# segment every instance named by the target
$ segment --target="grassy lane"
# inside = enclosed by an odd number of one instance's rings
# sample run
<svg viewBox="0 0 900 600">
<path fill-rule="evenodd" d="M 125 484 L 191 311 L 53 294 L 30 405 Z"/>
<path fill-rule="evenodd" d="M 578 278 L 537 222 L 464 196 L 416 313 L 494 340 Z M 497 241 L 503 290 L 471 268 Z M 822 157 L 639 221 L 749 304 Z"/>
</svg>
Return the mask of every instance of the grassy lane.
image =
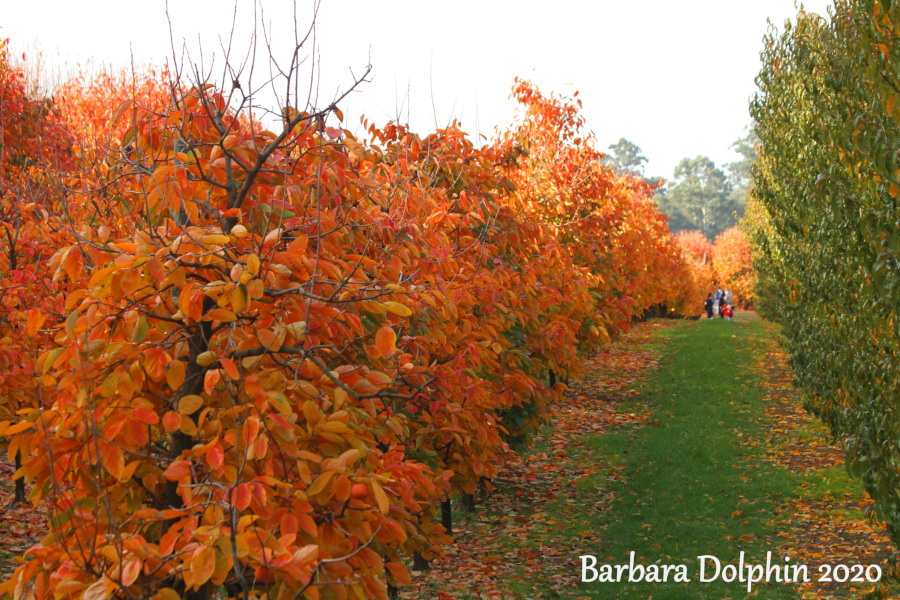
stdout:
<svg viewBox="0 0 900 600">
<path fill-rule="evenodd" d="M 714 555 L 724 563 L 738 563 L 741 550 L 749 563 L 765 563 L 766 551 L 775 551 L 775 529 L 779 505 L 797 492 L 789 472 L 762 461 L 765 448 L 754 442 L 747 444 L 743 438 L 762 439 L 763 389 L 750 367 L 754 362 L 754 355 L 762 351 L 764 331 L 759 322 L 703 321 L 663 332 L 668 341 L 666 357 L 656 379 L 656 386 L 646 396 L 658 426 L 636 431 L 623 430 L 593 439 L 593 447 L 604 456 L 622 457 L 630 477 L 619 486 L 616 504 L 591 525 L 604 529 L 602 536 L 606 546 L 596 552 L 611 562 L 621 562 L 633 550 L 643 563 L 686 564 L 691 583 L 650 584 L 606 583 L 583 584 L 590 597 L 647 598 L 702 598 L 747 597 L 745 583 L 700 582 L 698 555 Z M 796 598 L 793 587 L 776 584 L 760 587 L 759 598 Z"/>
<path fill-rule="evenodd" d="M 765 565 L 767 552 L 772 551 L 772 564 L 807 564 L 809 578 L 817 580 L 819 563 L 852 563 L 886 556 L 885 542 L 862 523 L 862 491 L 843 474 L 840 454 L 826 446 L 822 426 L 796 408 L 797 399 L 789 389 L 786 365 L 773 342 L 778 328 L 760 320 L 657 323 L 642 326 L 594 359 L 590 376 L 575 384 L 554 416 L 555 425 L 536 441 L 532 454 L 515 461 L 500 473 L 494 495 L 476 514 L 460 520 L 450 557 L 436 562 L 434 571 L 420 575 L 410 598 L 566 598 L 677 599 L 768 598 L 857 598 L 874 587 L 868 583 L 835 585 L 756 583 L 749 595 L 746 580 L 701 582 L 699 555 L 713 555 L 724 565 L 737 565 L 743 551 L 745 564 Z M 682 565 L 690 582 L 675 582 L 676 569 L 668 569 L 668 582 L 630 582 L 624 569 L 621 581 L 581 583 L 581 555 L 595 555 L 599 564 L 628 564 L 631 551 L 646 573 L 652 564 L 662 578 L 664 565 Z M 705 575 L 712 576 L 716 566 L 707 558 Z"/>
</svg>

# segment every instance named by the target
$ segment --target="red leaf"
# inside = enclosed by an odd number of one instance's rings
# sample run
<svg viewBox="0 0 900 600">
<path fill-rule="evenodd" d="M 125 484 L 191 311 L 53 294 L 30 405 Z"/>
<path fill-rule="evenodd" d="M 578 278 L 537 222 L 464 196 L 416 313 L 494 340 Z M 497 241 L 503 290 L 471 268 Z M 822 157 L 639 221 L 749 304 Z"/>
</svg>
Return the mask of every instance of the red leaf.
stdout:
<svg viewBox="0 0 900 600">
<path fill-rule="evenodd" d="M 206 455 L 206 459 L 209 465 L 214 469 L 220 468 L 224 461 L 224 452 L 220 444 L 214 444 L 208 451 Z"/>
</svg>

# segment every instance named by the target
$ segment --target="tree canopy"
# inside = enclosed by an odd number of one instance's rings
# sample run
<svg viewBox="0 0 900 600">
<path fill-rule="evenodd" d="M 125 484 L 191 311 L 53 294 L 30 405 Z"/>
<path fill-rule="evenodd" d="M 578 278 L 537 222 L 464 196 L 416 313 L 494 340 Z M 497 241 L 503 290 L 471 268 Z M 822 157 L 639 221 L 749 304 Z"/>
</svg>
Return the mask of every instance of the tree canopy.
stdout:
<svg viewBox="0 0 900 600">
<path fill-rule="evenodd" d="M 724 171 L 716 166 L 712 160 L 704 155 L 694 158 L 684 158 L 675 168 L 673 181 L 664 194 L 658 194 L 655 198 L 661 209 L 671 219 L 671 229 L 675 232 L 698 230 L 711 239 L 729 227 L 733 226 L 742 211 L 742 205 L 732 197 L 732 184 Z"/>
<path fill-rule="evenodd" d="M 608 164 L 615 170 L 621 174 L 628 174 L 639 177 L 644 175 L 644 164 L 647 160 L 639 146 L 623 137 L 617 142 L 609 146 L 612 155 L 607 156 Z"/>
</svg>

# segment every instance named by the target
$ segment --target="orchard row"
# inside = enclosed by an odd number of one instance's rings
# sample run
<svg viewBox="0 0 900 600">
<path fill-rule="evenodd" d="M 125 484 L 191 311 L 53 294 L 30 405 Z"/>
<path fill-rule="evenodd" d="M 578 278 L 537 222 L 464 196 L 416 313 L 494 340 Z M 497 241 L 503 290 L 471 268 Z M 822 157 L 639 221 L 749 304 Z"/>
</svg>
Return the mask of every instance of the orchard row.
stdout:
<svg viewBox="0 0 900 600">
<path fill-rule="evenodd" d="M 244 84 L 225 91 L 207 82 L 180 80 L 168 72 L 74 80 L 56 90 L 53 101 L 26 96 L 23 76 L 3 48 L 0 58 L 0 250 L 0 346 L 1 432 L 16 463 L 19 489 L 49 507 L 48 535 L 28 552 L 3 590 L 18 598 L 209 598 L 221 589 L 233 598 L 385 598 L 390 586 L 409 584 L 409 558 L 430 559 L 449 539 L 439 512 L 452 496 L 487 486 L 511 450 L 521 449 L 566 389 L 561 379 L 579 376 L 589 350 L 606 343 L 648 311 L 698 315 L 711 284 L 708 259 L 681 248 L 651 199 L 647 183 L 607 169 L 583 123 L 578 100 L 543 95 L 529 83 L 515 82 L 521 118 L 489 144 L 478 148 L 456 124 L 422 137 L 393 122 L 381 128 L 365 123 L 364 139 L 343 128 L 338 104 L 315 110 L 292 95 L 275 111 L 277 126 L 265 129 Z"/>
<path fill-rule="evenodd" d="M 763 147 L 755 171 L 756 189 L 747 211 L 758 277 L 758 307 L 783 322 L 795 376 L 805 394 L 806 406 L 823 419 L 846 452 L 848 470 L 864 485 L 874 502 L 874 518 L 885 521 L 894 545 L 900 543 L 900 342 L 900 210 L 900 153 L 900 6 L 874 0 L 836 0 L 829 20 L 803 12 L 781 32 L 772 30 L 766 40 L 762 70 L 757 80 L 761 91 L 751 106 Z"/>
</svg>

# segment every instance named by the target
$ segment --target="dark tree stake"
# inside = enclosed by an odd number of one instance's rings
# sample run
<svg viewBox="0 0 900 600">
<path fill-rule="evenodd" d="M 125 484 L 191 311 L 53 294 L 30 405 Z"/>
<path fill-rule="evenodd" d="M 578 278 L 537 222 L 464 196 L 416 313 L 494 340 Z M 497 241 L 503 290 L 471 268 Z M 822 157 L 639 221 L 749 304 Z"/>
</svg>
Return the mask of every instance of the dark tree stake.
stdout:
<svg viewBox="0 0 900 600">
<path fill-rule="evenodd" d="M 447 499 L 441 502 L 441 508 L 442 524 L 445 528 L 449 536 L 453 536 L 453 521 L 451 499 L 448 497 Z"/>
<path fill-rule="evenodd" d="M 13 503 L 18 504 L 25 503 L 27 499 L 24 477 L 15 480 L 15 493 Z M 15 468 L 17 472 L 21 467 L 21 453 L 17 452 L 15 456 Z"/>
</svg>

